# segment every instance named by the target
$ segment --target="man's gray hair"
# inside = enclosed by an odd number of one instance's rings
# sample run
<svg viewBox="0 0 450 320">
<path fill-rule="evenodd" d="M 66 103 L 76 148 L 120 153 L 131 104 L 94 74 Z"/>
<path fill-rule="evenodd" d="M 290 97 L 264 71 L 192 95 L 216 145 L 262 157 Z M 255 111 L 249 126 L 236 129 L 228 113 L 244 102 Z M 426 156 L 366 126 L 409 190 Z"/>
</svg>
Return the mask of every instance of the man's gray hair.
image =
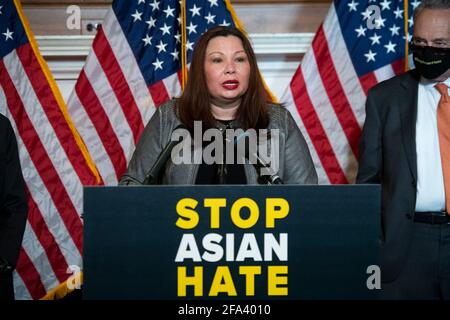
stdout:
<svg viewBox="0 0 450 320">
<path fill-rule="evenodd" d="M 419 13 L 425 9 L 444 9 L 442 10 L 449 9 L 450 11 L 450 0 L 423 0 L 419 6 L 415 9 L 414 14 L 414 21 L 419 14 Z"/>
</svg>

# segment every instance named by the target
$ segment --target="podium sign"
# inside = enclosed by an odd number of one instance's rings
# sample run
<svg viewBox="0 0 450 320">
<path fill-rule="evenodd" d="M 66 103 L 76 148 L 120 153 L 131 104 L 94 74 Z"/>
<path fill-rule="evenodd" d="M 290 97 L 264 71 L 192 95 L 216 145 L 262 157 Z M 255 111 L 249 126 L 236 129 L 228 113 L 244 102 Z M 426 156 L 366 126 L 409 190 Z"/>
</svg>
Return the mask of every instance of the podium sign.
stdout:
<svg viewBox="0 0 450 320">
<path fill-rule="evenodd" d="M 377 299 L 380 290 L 375 289 L 380 280 L 376 269 L 379 263 L 380 189 L 377 185 L 313 186 L 284 185 L 280 186 L 160 186 L 134 187 L 86 187 L 84 195 L 84 277 L 83 295 L 85 299 L 304 299 Z"/>
</svg>

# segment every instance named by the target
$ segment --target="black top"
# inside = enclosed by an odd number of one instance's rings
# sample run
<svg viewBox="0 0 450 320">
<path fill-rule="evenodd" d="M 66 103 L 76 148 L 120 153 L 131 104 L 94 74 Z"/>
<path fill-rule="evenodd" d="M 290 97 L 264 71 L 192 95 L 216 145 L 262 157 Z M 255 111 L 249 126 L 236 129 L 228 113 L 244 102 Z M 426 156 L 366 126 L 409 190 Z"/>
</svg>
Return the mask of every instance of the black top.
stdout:
<svg viewBox="0 0 450 320">
<path fill-rule="evenodd" d="M 234 145 L 234 149 L 235 161 L 231 164 L 207 164 L 203 162 L 200 165 L 197 173 L 196 182 L 194 182 L 198 185 L 211 184 L 247 184 L 247 181 L 243 164 L 238 164 L 236 156 L 237 154 L 236 145 Z M 227 121 L 223 120 L 217 120 L 226 125 L 226 128 L 228 128 L 232 120 Z M 224 153 L 226 150 L 226 145 L 224 140 L 223 142 L 223 147 Z M 204 144 L 203 149 L 208 145 L 209 144 Z"/>
<path fill-rule="evenodd" d="M 17 143 L 14 132 L 8 119 L 0 114 L 0 259 L 4 259 L 13 266 L 16 263 L 19 253 L 26 221 L 28 208 L 24 182 L 23 180 L 18 151 Z"/>
</svg>

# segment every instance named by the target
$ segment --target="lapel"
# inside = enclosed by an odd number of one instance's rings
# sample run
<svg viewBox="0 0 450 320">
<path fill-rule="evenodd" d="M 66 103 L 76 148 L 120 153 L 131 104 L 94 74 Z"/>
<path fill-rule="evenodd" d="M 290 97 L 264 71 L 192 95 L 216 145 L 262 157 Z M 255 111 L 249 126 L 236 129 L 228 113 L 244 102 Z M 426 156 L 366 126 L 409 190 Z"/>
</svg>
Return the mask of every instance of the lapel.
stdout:
<svg viewBox="0 0 450 320">
<path fill-rule="evenodd" d="M 417 181 L 417 168 L 416 145 L 416 126 L 417 112 L 418 90 L 419 76 L 413 71 L 407 73 L 401 84 L 403 91 L 399 98 L 400 114 L 401 124 L 402 140 L 406 155 L 414 181 Z"/>
</svg>

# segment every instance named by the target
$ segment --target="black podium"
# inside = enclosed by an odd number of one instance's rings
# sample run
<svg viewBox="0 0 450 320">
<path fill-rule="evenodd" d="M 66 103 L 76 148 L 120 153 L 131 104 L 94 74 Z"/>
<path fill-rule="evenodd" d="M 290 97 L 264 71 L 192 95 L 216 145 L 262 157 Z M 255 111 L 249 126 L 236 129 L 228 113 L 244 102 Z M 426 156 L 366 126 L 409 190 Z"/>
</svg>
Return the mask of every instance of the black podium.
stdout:
<svg viewBox="0 0 450 320">
<path fill-rule="evenodd" d="M 378 299 L 380 290 L 376 288 L 379 258 L 380 206 L 380 189 L 379 185 L 307 186 L 168 186 L 128 187 L 86 187 L 84 194 L 84 276 L 83 299 L 159 299 L 163 300 L 184 299 L 231 299 L 235 300 L 260 299 Z"/>
</svg>

